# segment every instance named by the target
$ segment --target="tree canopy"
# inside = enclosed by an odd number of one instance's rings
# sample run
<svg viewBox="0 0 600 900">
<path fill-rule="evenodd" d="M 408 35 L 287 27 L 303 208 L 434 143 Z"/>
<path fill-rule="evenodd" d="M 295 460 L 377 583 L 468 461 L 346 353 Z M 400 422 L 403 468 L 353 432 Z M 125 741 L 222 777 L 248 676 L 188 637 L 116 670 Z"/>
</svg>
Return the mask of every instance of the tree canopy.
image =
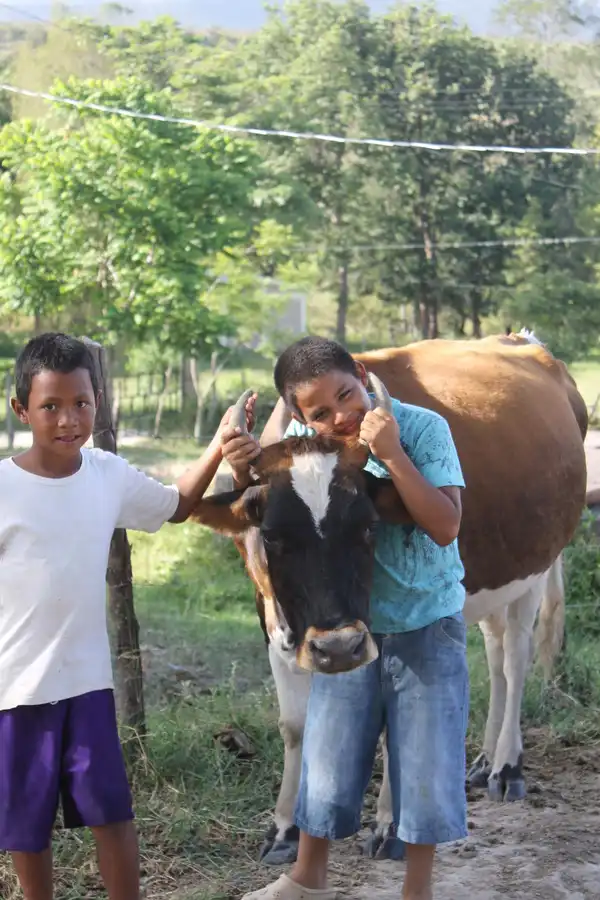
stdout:
<svg viewBox="0 0 600 900">
<path fill-rule="evenodd" d="M 428 4 L 399 3 L 384 15 L 374 15 L 361 0 L 286 0 L 257 32 L 244 36 L 222 33 L 192 34 L 167 17 L 135 26 L 64 19 L 59 38 L 53 31 L 16 51 L 7 73 L 20 82 L 29 59 L 34 87 L 82 100 L 144 112 L 204 120 L 204 128 L 118 116 L 48 104 L 14 104 L 0 133 L 0 158 L 4 171 L 0 188 L 0 306 L 9 311 L 75 324 L 112 342 L 153 340 L 165 348 L 197 356 L 224 340 L 256 338 L 261 311 L 273 323 L 287 289 L 301 289 L 316 299 L 315 321 L 347 342 L 386 343 L 441 334 L 480 335 L 488 319 L 497 327 L 533 327 L 566 357 L 584 356 L 597 342 L 600 299 L 597 280 L 600 245 L 594 242 L 600 209 L 597 159 L 556 153 L 513 155 L 501 147 L 565 147 L 596 143 L 598 128 L 589 98 L 576 89 L 583 74 L 572 59 L 564 78 L 537 47 L 592 25 L 587 5 L 506 0 L 501 11 L 517 36 L 493 40 L 477 36 Z M 357 143 L 229 133 L 210 127 L 212 123 L 345 137 L 499 147 L 495 152 L 378 147 Z"/>
</svg>

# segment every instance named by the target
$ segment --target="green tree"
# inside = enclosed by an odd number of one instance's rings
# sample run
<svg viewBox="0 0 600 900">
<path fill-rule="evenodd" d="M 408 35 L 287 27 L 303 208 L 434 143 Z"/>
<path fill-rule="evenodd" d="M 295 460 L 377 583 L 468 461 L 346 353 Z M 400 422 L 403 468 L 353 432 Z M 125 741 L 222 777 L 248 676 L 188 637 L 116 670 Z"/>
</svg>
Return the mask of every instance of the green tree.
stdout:
<svg viewBox="0 0 600 900">
<path fill-rule="evenodd" d="M 16 85 L 35 91 L 48 92 L 52 84 L 75 76 L 81 79 L 91 78 L 96 80 L 110 77 L 112 73 L 111 62 L 107 56 L 103 56 L 89 31 L 79 21 L 64 14 L 53 17 L 53 27 L 37 28 L 15 47 L 8 65 L 10 78 Z M 44 119 L 49 120 L 55 113 L 54 107 L 43 99 L 13 95 L 13 118 Z"/>
<path fill-rule="evenodd" d="M 521 156 L 380 148 L 307 140 L 264 137 L 230 144 L 253 156 L 237 227 L 224 246 L 178 257 L 180 196 L 164 197 L 160 218 L 173 238 L 164 244 L 190 275 L 190 289 L 179 293 L 167 279 L 154 296 L 143 280 L 156 263 L 137 262 L 133 309 L 140 321 L 126 319 L 127 302 L 115 304 L 118 326 L 140 337 L 143 323 L 152 322 L 152 333 L 170 346 L 189 340 L 191 324 L 207 316 L 200 330 L 207 340 L 193 351 L 207 360 L 227 325 L 235 320 L 239 339 L 251 337 L 258 309 L 273 299 L 266 285 L 307 278 L 337 299 L 337 336 L 344 340 L 349 316 L 353 333 L 369 312 L 393 338 L 401 330 L 433 336 L 446 327 L 478 336 L 484 316 L 502 311 L 508 288 L 522 292 L 534 273 L 508 245 L 440 250 L 440 243 L 502 242 L 522 226 L 530 234 L 584 233 L 586 161 L 562 156 Z M 364 2 L 324 0 L 289 0 L 281 10 L 271 10 L 265 27 L 242 39 L 223 34 L 190 35 L 168 18 L 136 27 L 85 25 L 124 84 L 150 85 L 150 99 L 140 93 L 108 100 L 143 109 L 160 97 L 160 108 L 207 120 L 298 131 L 459 144 L 567 145 L 583 138 L 584 117 L 568 93 L 521 40 L 486 42 L 428 6 L 401 5 L 385 16 L 372 16 Z M 85 293 L 52 278 L 54 245 L 47 248 L 38 271 L 25 264 L 29 254 L 34 260 L 41 244 L 24 236 L 20 257 L 34 297 L 53 307 L 82 296 L 81 311 L 98 308 L 99 286 Z M 147 214 L 144 204 L 124 204 L 120 282 L 131 292 L 123 257 L 130 258 L 148 219 L 159 234 L 160 220 Z M 596 278 L 593 252 L 561 250 L 563 263 L 571 253 L 573 277 L 586 286 Z M 76 257 L 89 289 L 98 251 Z M 118 177 L 104 192 L 118 209 L 123 185 Z M 203 154 L 213 140 L 221 147 L 218 131 L 201 132 Z M 24 178 L 6 193 L 9 205 L 23 192 Z M 125 138 L 126 158 L 137 159 L 141 173 L 152 168 L 133 153 Z M 87 118 L 74 118 L 70 134 L 90 127 Z M 56 259 L 63 259 L 70 244 L 63 232 Z M 394 244 L 416 244 L 417 250 L 397 250 Z M 174 298 L 194 295 L 196 307 Z M 109 278 L 110 297 L 119 296 Z M 168 314 L 160 297 L 170 297 Z M 98 98 L 107 85 L 94 86 Z M 99 196 L 93 212 L 104 209 Z M 38 224 L 30 217 L 32 236 Z"/>
<path fill-rule="evenodd" d="M 362 135 L 362 102 L 368 88 L 372 30 L 368 6 L 360 2 L 337 3 L 332 0 L 290 0 L 280 9 L 270 9 L 266 24 L 257 33 L 234 45 L 221 40 L 214 52 L 197 70 L 197 104 L 204 114 L 224 115 L 239 123 L 270 128 L 355 136 Z M 272 180 L 268 188 L 274 201 L 296 213 L 297 232 L 315 252 L 320 262 L 321 281 L 337 292 L 337 337 L 345 339 L 353 263 L 353 247 L 364 238 L 361 196 L 365 177 L 365 154 L 358 148 L 343 144 L 275 138 L 261 142 L 261 149 Z"/>
<path fill-rule="evenodd" d="M 575 178 L 582 164 L 577 160 L 539 156 L 519 158 L 503 153 L 436 152 L 418 149 L 392 152 L 372 158 L 371 208 L 381 244 L 389 243 L 392 234 L 423 248 L 396 254 L 387 250 L 373 257 L 374 286 L 389 306 L 408 295 L 413 298 L 415 326 L 424 338 L 439 334 L 438 314 L 444 306 L 454 311 L 455 329 L 464 334 L 466 319 L 471 318 L 473 335 L 480 336 L 481 317 L 488 313 L 500 296 L 490 286 L 501 283 L 510 251 L 500 246 L 438 250 L 439 243 L 496 243 L 510 235 L 526 213 L 531 198 L 541 198 L 551 229 L 557 182 Z M 558 83 L 521 52 L 509 49 L 498 54 L 495 47 L 430 8 L 402 7 L 379 21 L 380 59 L 374 85 L 371 130 L 389 139 L 477 145 L 570 145 L 576 136 L 570 119 L 574 103 Z"/>
<path fill-rule="evenodd" d="M 202 35 L 190 32 L 169 16 L 162 16 L 150 21 L 144 21 L 136 25 L 101 26 L 91 22 L 85 23 L 85 28 L 95 41 L 100 53 L 109 60 L 117 75 L 136 78 L 144 82 L 154 90 L 173 89 L 181 92 L 190 81 L 189 70 L 194 64 L 206 42 Z"/>
<path fill-rule="evenodd" d="M 503 314 L 514 330 L 524 327 L 535 330 L 537 335 L 550 346 L 551 351 L 567 362 L 584 357 L 597 345 L 600 332 L 600 286 L 596 283 L 600 258 L 597 250 L 583 244 L 572 247 L 525 245 L 516 250 L 507 270 L 508 296 L 503 308 Z M 543 230 L 544 219 L 540 204 L 533 203 L 519 230 L 519 235 L 525 238 L 537 235 Z"/>
<path fill-rule="evenodd" d="M 551 44 L 564 37 L 579 37 L 597 23 L 596 4 L 585 0 L 501 0 L 496 11 L 496 18 L 499 23 L 510 28 L 523 36 Z"/>
<path fill-rule="evenodd" d="M 0 160 L 9 173 L 2 182 L 2 231 L 0 237 L 0 301 L 9 309 L 40 315 L 67 314 L 74 325 L 110 343 L 127 334 L 134 341 L 154 337 L 161 343 L 192 355 L 201 352 L 221 335 L 235 330 L 235 322 L 204 303 L 202 297 L 210 282 L 210 265 L 216 254 L 247 241 L 252 229 L 252 192 L 258 161 L 250 145 L 230 137 L 182 126 L 81 111 L 62 112 L 64 126 L 60 131 L 26 121 L 7 126 L 0 135 Z M 119 79 L 112 82 L 79 82 L 74 79 L 54 90 L 83 100 L 165 114 L 176 113 L 168 94 L 150 91 L 136 79 Z"/>
</svg>

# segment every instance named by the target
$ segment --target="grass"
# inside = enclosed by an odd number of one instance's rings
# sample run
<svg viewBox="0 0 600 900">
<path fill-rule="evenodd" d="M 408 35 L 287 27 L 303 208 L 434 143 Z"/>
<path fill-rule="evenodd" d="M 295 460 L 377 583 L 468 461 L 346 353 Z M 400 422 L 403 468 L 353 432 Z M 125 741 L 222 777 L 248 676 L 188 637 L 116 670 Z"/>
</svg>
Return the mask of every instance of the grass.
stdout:
<svg viewBox="0 0 600 900">
<path fill-rule="evenodd" d="M 136 574 L 136 598 L 142 622 L 149 665 L 164 673 L 164 657 L 167 650 L 170 664 L 190 669 L 203 683 L 218 684 L 228 683 L 236 690 L 260 687 L 268 676 L 269 670 L 254 604 L 254 594 L 237 551 L 231 542 L 188 523 L 177 527 L 169 526 L 157 535 L 132 535 L 134 570 Z"/>
<path fill-rule="evenodd" d="M 132 777 L 141 840 L 142 872 L 146 900 L 233 900 L 250 888 L 264 884 L 265 872 L 256 865 L 258 850 L 274 803 L 282 772 L 283 753 L 277 726 L 278 711 L 251 587 L 233 544 L 195 525 L 167 526 L 155 535 L 131 534 L 137 610 L 141 627 L 149 737 L 144 758 Z M 585 521 L 567 554 L 568 597 L 567 642 L 551 684 L 545 686 L 537 670 L 528 679 L 523 708 L 524 727 L 542 728 L 549 741 L 577 744 L 600 740 L 600 548 L 590 522 Z M 103 896 L 89 834 L 56 832 L 57 900 L 87 900 Z M 477 751 L 487 715 L 488 678 L 483 643 L 478 629 L 470 629 L 468 641 L 471 677 L 471 718 L 468 741 L 470 757 Z M 176 446 L 161 442 L 157 445 L 127 448 L 130 460 L 148 469 L 175 464 Z M 214 736 L 228 725 L 241 730 L 251 740 L 255 754 L 246 760 L 224 748 Z M 6 859 L 0 860 L 0 898 L 14 900 L 19 896 L 11 868 Z M 195 456 L 198 451 L 192 442 L 184 455 Z"/>
<path fill-rule="evenodd" d="M 149 438 L 133 442 L 122 440 L 119 452 L 133 465 L 146 471 L 155 477 L 166 480 L 183 467 L 198 458 L 204 450 L 204 445 L 200 445 L 191 438 L 185 439 L 179 439 L 167 438 L 156 440 Z"/>
</svg>

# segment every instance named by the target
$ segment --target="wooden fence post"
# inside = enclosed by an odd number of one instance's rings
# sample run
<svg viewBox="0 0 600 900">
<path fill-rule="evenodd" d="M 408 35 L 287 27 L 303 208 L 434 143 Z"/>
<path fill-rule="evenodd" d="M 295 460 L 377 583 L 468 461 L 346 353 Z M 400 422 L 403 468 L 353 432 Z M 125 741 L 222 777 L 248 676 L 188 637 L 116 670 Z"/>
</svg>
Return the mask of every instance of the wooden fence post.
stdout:
<svg viewBox="0 0 600 900">
<path fill-rule="evenodd" d="M 10 371 L 6 373 L 5 384 L 5 402 L 6 424 L 7 441 L 9 450 L 12 451 L 14 447 L 14 441 L 15 431 L 13 415 L 11 404 L 12 382 L 12 374 Z"/>
<path fill-rule="evenodd" d="M 132 762 L 139 753 L 146 729 L 143 689 L 143 676 L 141 655 L 139 643 L 139 625 L 135 614 L 130 544 L 125 529 L 115 529 L 111 542 L 107 574 L 109 612 L 115 645 L 117 706 L 122 724 L 132 731 L 131 740 L 127 740 L 124 747 L 128 762 Z M 107 389 L 110 382 L 105 351 L 101 345 L 87 338 L 83 338 L 94 358 L 101 395 L 93 433 L 94 446 L 112 453 L 117 453 L 115 430 L 112 415 L 111 399 Z"/>
</svg>

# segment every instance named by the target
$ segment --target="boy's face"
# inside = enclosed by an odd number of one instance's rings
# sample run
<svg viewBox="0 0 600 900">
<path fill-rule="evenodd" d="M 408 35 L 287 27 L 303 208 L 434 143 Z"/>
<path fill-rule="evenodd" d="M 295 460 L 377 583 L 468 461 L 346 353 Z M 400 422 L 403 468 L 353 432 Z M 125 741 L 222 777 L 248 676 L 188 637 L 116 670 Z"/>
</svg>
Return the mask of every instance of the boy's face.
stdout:
<svg viewBox="0 0 600 900">
<path fill-rule="evenodd" d="M 21 406 L 17 400 L 13 400 L 13 409 L 21 421 L 30 426 L 35 444 L 39 450 L 58 455 L 63 459 L 77 457 L 82 447 L 88 440 L 92 432 L 97 405 L 89 372 L 83 368 L 79 368 L 70 373 L 63 373 L 46 370 L 41 371 L 32 378 L 31 390 L 27 409 Z"/>
<path fill-rule="evenodd" d="M 295 394 L 296 406 L 303 416 L 305 424 L 311 427 L 317 434 L 345 436 L 358 434 L 363 419 L 370 406 L 370 401 L 366 390 L 367 376 L 362 366 L 357 366 L 357 374 L 353 375 L 339 370 L 332 371 L 296 388 Z"/>
</svg>

